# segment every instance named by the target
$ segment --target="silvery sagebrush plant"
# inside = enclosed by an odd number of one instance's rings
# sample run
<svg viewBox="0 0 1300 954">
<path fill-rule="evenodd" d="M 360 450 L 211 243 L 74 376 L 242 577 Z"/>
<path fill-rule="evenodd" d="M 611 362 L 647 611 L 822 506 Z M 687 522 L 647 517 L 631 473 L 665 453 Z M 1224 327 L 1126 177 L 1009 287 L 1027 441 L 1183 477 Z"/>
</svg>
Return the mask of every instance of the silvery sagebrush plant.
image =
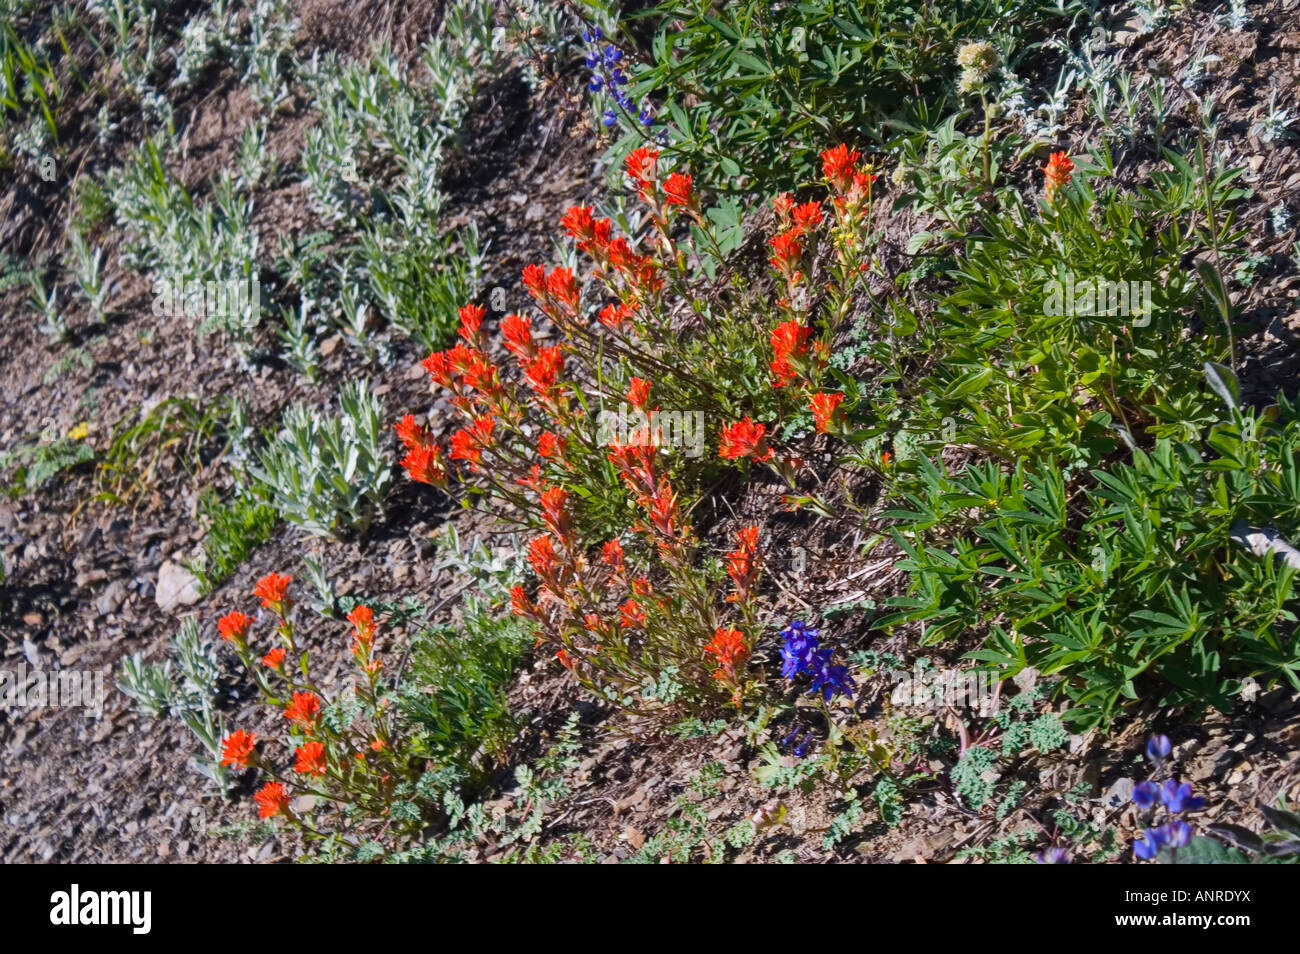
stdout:
<svg viewBox="0 0 1300 954">
<path fill-rule="evenodd" d="M 381 444 L 384 435 L 383 402 L 366 380 L 345 382 L 340 391 L 340 415 L 328 417 L 300 403 L 283 412 L 282 429 L 261 453 L 259 463 L 248 468 L 260 489 L 285 519 L 315 535 L 334 536 L 347 531 L 364 531 L 382 511 L 392 472 Z"/>
</svg>

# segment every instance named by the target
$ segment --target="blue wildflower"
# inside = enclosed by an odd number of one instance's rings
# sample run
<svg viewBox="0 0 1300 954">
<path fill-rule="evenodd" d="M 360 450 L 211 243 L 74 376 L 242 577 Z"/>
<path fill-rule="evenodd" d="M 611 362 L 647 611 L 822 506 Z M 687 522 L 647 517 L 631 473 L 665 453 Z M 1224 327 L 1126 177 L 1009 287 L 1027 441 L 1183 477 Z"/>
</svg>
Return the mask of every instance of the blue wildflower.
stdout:
<svg viewBox="0 0 1300 954">
<path fill-rule="evenodd" d="M 1192 787 L 1190 783 L 1179 784 L 1174 778 L 1166 781 L 1160 790 L 1159 796 L 1162 803 L 1172 812 L 1176 814 L 1186 810 L 1195 810 L 1204 807 L 1205 800 L 1192 794 Z"/>
<path fill-rule="evenodd" d="M 1036 857 L 1037 864 L 1070 864 L 1070 859 L 1068 852 L 1064 847 L 1056 846 L 1052 846 L 1039 853 Z"/>
<path fill-rule="evenodd" d="M 627 78 L 622 70 L 616 68 L 609 73 L 610 80 L 613 85 L 621 87 L 627 84 Z"/>
<path fill-rule="evenodd" d="M 588 53 L 585 59 L 585 64 L 588 69 L 596 69 L 600 62 L 600 57 L 594 53 Z"/>
<path fill-rule="evenodd" d="M 633 104 L 630 98 L 626 94 L 621 91 L 618 91 L 615 96 L 616 101 L 620 107 L 626 110 L 630 110 Z"/>
<path fill-rule="evenodd" d="M 837 694 L 851 697 L 856 686 L 845 665 L 831 665 L 830 661 L 833 651 L 828 647 L 816 653 L 816 667 L 813 671 L 813 681 L 809 693 L 822 692 L 826 701 L 830 702 Z"/>
<path fill-rule="evenodd" d="M 782 675 L 791 678 L 801 672 L 812 672 L 818 647 L 819 630 L 808 626 L 799 619 L 790 623 L 780 634 L 785 641 L 781 650 L 783 661 Z"/>
<path fill-rule="evenodd" d="M 602 30 L 599 26 L 595 26 L 584 31 L 582 35 L 584 42 L 589 43 L 598 42 L 603 39 L 604 35 Z"/>
<path fill-rule="evenodd" d="M 1149 761 L 1158 762 L 1169 756 L 1171 749 L 1171 741 L 1167 735 L 1152 735 L 1146 745 L 1146 755 Z"/>
<path fill-rule="evenodd" d="M 653 113 L 648 106 L 640 109 L 638 117 L 640 122 L 643 126 L 648 126 L 653 125 L 655 118 Z"/>
<path fill-rule="evenodd" d="M 602 87 L 603 83 L 602 79 L 599 75 L 593 74 L 588 84 L 588 89 L 593 92 L 599 91 Z"/>
<path fill-rule="evenodd" d="M 610 44 L 605 50 L 603 59 L 606 66 L 613 66 L 622 60 L 624 55 L 622 50 Z"/>
<path fill-rule="evenodd" d="M 797 724 L 791 733 L 784 738 L 779 745 L 783 748 L 788 748 L 794 744 L 793 754 L 797 757 L 801 758 L 805 756 L 813 739 L 812 730 Z"/>
<path fill-rule="evenodd" d="M 1157 856 L 1163 841 L 1164 834 L 1158 829 L 1148 829 L 1143 836 L 1134 842 L 1134 853 L 1137 858 L 1144 860 L 1151 860 Z"/>
<path fill-rule="evenodd" d="M 1180 820 L 1164 824 L 1159 830 L 1160 841 L 1171 849 L 1177 849 L 1187 845 L 1191 838 L 1192 832 L 1191 826 L 1186 822 Z"/>
<path fill-rule="evenodd" d="M 1132 801 L 1142 808 L 1150 808 L 1160 796 L 1160 788 L 1158 784 L 1152 781 L 1145 781 L 1135 786 L 1132 793 Z"/>
<path fill-rule="evenodd" d="M 602 121 L 604 126 L 608 127 L 612 127 L 617 120 L 617 116 L 613 109 L 606 109 L 603 115 Z"/>
</svg>

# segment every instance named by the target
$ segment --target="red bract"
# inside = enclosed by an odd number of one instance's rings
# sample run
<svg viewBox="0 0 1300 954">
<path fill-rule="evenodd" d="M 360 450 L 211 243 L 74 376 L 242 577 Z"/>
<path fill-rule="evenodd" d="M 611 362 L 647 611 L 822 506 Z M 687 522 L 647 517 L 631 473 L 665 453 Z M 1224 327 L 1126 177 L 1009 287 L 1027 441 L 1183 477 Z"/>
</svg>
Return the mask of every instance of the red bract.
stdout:
<svg viewBox="0 0 1300 954">
<path fill-rule="evenodd" d="M 1052 154 L 1043 170 L 1046 178 L 1046 199 L 1049 203 L 1053 201 L 1058 190 L 1066 186 L 1070 182 L 1075 166 L 1072 160 L 1067 153 L 1061 151 Z"/>
<path fill-rule="evenodd" d="M 275 647 L 266 654 L 262 659 L 262 663 L 269 668 L 278 670 L 283 664 L 286 654 L 284 647 Z"/>
<path fill-rule="evenodd" d="M 770 244 L 775 254 L 768 260 L 790 283 L 797 282 L 800 273 L 799 269 L 803 253 L 803 247 L 800 240 L 800 232 L 797 228 L 793 228 L 788 231 L 777 235 L 770 239 Z"/>
<path fill-rule="evenodd" d="M 580 292 L 577 282 L 571 270 L 563 267 L 557 267 L 547 277 L 547 292 L 550 297 L 566 306 L 570 312 L 576 313 Z"/>
<path fill-rule="evenodd" d="M 544 432 L 539 436 L 537 447 L 539 456 L 546 460 L 562 455 L 564 447 L 564 441 L 554 432 Z"/>
<path fill-rule="evenodd" d="M 619 607 L 620 617 L 620 626 L 629 629 L 641 628 L 647 620 L 647 615 L 641 608 L 639 603 L 632 599 L 628 599 Z"/>
<path fill-rule="evenodd" d="M 775 355 L 769 366 L 775 379 L 772 386 L 780 387 L 797 379 L 797 369 L 791 365 L 790 358 L 801 360 L 808 352 L 808 340 L 812 333 L 811 329 L 789 319 L 777 326 L 770 334 L 770 341 Z"/>
<path fill-rule="evenodd" d="M 529 363 L 525 371 L 527 382 L 538 395 L 546 397 L 553 397 L 552 391 L 564 367 L 563 352 L 559 346 L 548 346 L 538 350 L 536 358 Z"/>
<path fill-rule="evenodd" d="M 755 423 L 747 417 L 731 425 L 722 431 L 720 443 L 720 456 L 729 459 L 749 458 L 758 461 L 765 461 L 773 456 L 773 451 L 768 447 L 765 439 L 766 429 L 764 425 Z"/>
<path fill-rule="evenodd" d="M 632 377 L 626 396 L 626 400 L 635 407 L 642 409 L 648 400 L 651 387 L 651 381 L 637 377 Z"/>
<path fill-rule="evenodd" d="M 465 460 L 474 468 L 481 462 L 483 449 L 490 444 L 495 425 L 494 419 L 488 415 L 475 418 L 471 428 L 459 430 L 452 435 L 450 458 Z"/>
<path fill-rule="evenodd" d="M 458 313 L 461 323 L 458 334 L 467 342 L 473 345 L 481 344 L 481 324 L 487 310 L 483 307 L 471 304 L 466 304 L 460 308 Z"/>
<path fill-rule="evenodd" d="M 671 205 L 692 206 L 693 202 L 692 195 L 692 178 L 689 174 L 673 173 L 664 181 L 664 191 L 667 203 Z"/>
<path fill-rule="evenodd" d="M 255 586 L 253 595 L 261 599 L 263 607 L 270 609 L 278 615 L 283 615 L 289 604 L 287 593 L 291 580 L 290 576 L 271 573 L 260 579 Z"/>
<path fill-rule="evenodd" d="M 247 769 L 255 752 L 256 733 L 249 733 L 239 729 L 222 741 L 222 766 L 232 765 Z"/>
<path fill-rule="evenodd" d="M 821 203 L 816 201 L 811 201 L 791 209 L 791 217 L 795 228 L 805 232 L 814 228 L 823 221 L 823 213 Z"/>
<path fill-rule="evenodd" d="M 573 671 L 575 666 L 575 662 L 570 654 L 562 648 L 556 651 L 555 657 L 568 671 Z"/>
<path fill-rule="evenodd" d="M 850 187 L 856 164 L 862 155 L 856 150 L 851 150 L 845 143 L 821 152 L 823 167 L 823 173 L 835 191 L 842 193 Z"/>
<path fill-rule="evenodd" d="M 302 774 L 308 774 L 322 776 L 326 773 L 325 748 L 320 741 L 311 741 L 296 749 L 296 760 L 295 772 Z"/>
<path fill-rule="evenodd" d="M 659 152 L 643 145 L 628 155 L 625 161 L 625 168 L 643 201 L 652 202 L 654 188 L 654 181 L 657 175 L 657 163 Z"/>
<path fill-rule="evenodd" d="M 239 611 L 233 611 L 219 619 L 217 625 L 219 634 L 223 640 L 239 644 L 244 643 L 253 622 L 251 618 Z"/>
<path fill-rule="evenodd" d="M 259 818 L 269 818 L 281 815 L 287 815 L 289 811 L 289 799 L 281 782 L 269 782 L 261 790 L 256 793 L 254 797 L 259 807 Z"/>
<path fill-rule="evenodd" d="M 537 616 L 537 608 L 528 597 L 523 585 L 514 585 L 511 590 L 511 609 L 514 614 L 524 617 L 531 618 Z"/>
<path fill-rule="evenodd" d="M 758 556 L 758 526 L 749 526 L 737 532 L 737 548 L 728 554 L 728 573 L 737 591 L 727 597 L 727 602 L 744 602 L 748 599 L 757 577 L 760 562 Z"/>
<path fill-rule="evenodd" d="M 522 283 L 532 296 L 536 299 L 545 297 L 546 292 L 546 270 L 544 266 L 537 264 L 531 264 L 522 269 Z"/>
<path fill-rule="evenodd" d="M 314 692 L 293 692 L 291 701 L 284 711 L 284 716 L 294 724 L 302 726 L 309 734 L 314 730 L 316 718 L 321 710 L 321 702 Z"/>
<path fill-rule="evenodd" d="M 601 561 L 612 567 L 618 568 L 623 566 L 625 558 L 624 550 L 621 544 L 618 540 L 611 540 L 602 545 L 601 554 Z"/>
<path fill-rule="evenodd" d="M 401 461 L 401 465 L 413 480 L 445 488 L 447 483 L 447 469 L 441 448 L 435 444 L 413 448 Z"/>
<path fill-rule="evenodd" d="M 353 624 L 357 640 L 368 646 L 373 640 L 376 630 L 373 612 L 370 608 L 363 605 L 357 605 L 346 617 L 347 621 Z"/>
<path fill-rule="evenodd" d="M 528 542 L 528 560 L 530 565 L 539 578 L 546 580 L 554 579 L 558 565 L 558 557 L 555 551 L 553 543 L 549 536 L 538 536 Z"/>
<path fill-rule="evenodd" d="M 738 630 L 730 628 L 718 628 L 712 640 L 703 650 L 715 657 L 721 667 L 713 673 L 715 679 L 734 679 L 736 668 L 748 658 L 749 650 L 742 633 Z"/>
<path fill-rule="evenodd" d="M 426 445 L 430 439 L 428 428 L 417 424 L 413 414 L 406 414 L 394 427 L 399 439 L 408 451 Z"/>
<path fill-rule="evenodd" d="M 502 319 L 500 326 L 507 350 L 520 359 L 530 358 L 534 353 L 534 346 L 531 334 L 530 319 L 527 315 L 511 314 Z"/>
<path fill-rule="evenodd" d="M 786 192 L 778 195 L 772 201 L 772 206 L 779 216 L 784 216 L 788 215 L 795 205 L 795 199 L 792 193 Z"/>
<path fill-rule="evenodd" d="M 836 410 L 845 397 L 842 393 L 818 393 L 811 396 L 810 401 L 810 406 L 813 413 L 816 430 L 820 433 L 824 433 L 830 429 Z"/>
<path fill-rule="evenodd" d="M 614 330 L 619 330 L 627 323 L 633 312 L 633 308 L 627 304 L 608 304 L 599 312 L 599 320 L 608 327 Z"/>
<path fill-rule="evenodd" d="M 543 520 L 548 529 L 563 541 L 569 535 L 570 522 L 567 510 L 568 493 L 562 488 L 555 487 L 547 490 L 541 494 L 540 501 L 543 512 Z"/>
</svg>

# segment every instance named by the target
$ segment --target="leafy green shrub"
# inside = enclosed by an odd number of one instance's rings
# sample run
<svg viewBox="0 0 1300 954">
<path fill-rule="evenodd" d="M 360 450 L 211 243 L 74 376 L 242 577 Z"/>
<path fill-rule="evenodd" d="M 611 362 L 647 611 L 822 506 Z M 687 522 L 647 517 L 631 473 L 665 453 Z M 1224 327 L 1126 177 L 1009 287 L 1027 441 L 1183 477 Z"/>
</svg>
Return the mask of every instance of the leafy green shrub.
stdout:
<svg viewBox="0 0 1300 954">
<path fill-rule="evenodd" d="M 199 507 L 201 519 L 205 527 L 202 556 L 187 567 L 199 578 L 201 592 L 206 595 L 235 571 L 254 549 L 270 537 L 277 519 L 276 509 L 247 492 L 235 494 L 229 501 L 221 502 L 213 491 L 209 488 L 201 495 Z"/>
<path fill-rule="evenodd" d="M 1300 649 L 1294 644 L 1294 568 L 1281 559 L 1255 557 L 1232 541 L 1238 523 L 1276 527 L 1291 540 L 1300 527 L 1300 416 L 1283 398 L 1280 410 L 1240 413 L 1210 429 L 1203 444 L 1161 438 L 1150 452 L 1134 450 L 1132 463 L 1092 471 L 1089 483 L 1069 479 L 1056 467 L 1034 468 L 1023 462 L 1010 471 L 988 462 L 951 476 L 927 460 L 920 461 L 921 490 L 902 496 L 908 506 L 891 511 L 894 538 L 908 556 L 900 565 L 912 573 L 913 593 L 889 600 L 896 612 L 880 622 L 925 621 L 927 644 L 956 637 L 973 627 L 986 633 L 986 647 L 972 654 L 1006 677 L 1028 667 L 1065 677 L 1060 687 L 1074 705 L 1066 717 L 1082 727 L 1107 722 L 1124 699 L 1136 699 L 1148 684 L 1163 704 L 1208 703 L 1227 711 L 1243 677 L 1282 678 L 1300 689 Z"/>
<path fill-rule="evenodd" d="M 944 115 L 956 101 L 953 64 L 958 47 L 970 40 L 991 40 L 1007 59 L 1029 51 L 1032 33 L 1075 16 L 1080 6 L 1033 0 L 972 0 L 956 3 L 921 3 L 886 0 L 852 3 L 821 0 L 776 4 L 758 0 L 721 4 L 703 0 L 670 0 L 636 13 L 631 28 L 643 17 L 654 24 L 648 64 L 630 65 L 632 110 L 616 110 L 627 132 L 614 148 L 621 156 L 648 137 L 634 106 L 646 96 L 665 104 L 660 115 L 672 118 L 671 148 L 711 183 L 739 185 L 747 191 L 792 188 L 816 177 L 817 143 L 845 141 L 858 146 L 888 123 L 910 117 L 914 103 L 922 102 Z"/>
<path fill-rule="evenodd" d="M 326 417 L 298 403 L 284 412 L 282 430 L 261 454 L 259 464 L 249 469 L 259 489 L 285 519 L 317 535 L 331 536 L 346 530 L 364 531 L 382 510 L 392 473 L 381 444 L 384 432 L 382 399 L 374 394 L 368 381 L 345 382 L 340 391 L 340 417 Z"/>
</svg>

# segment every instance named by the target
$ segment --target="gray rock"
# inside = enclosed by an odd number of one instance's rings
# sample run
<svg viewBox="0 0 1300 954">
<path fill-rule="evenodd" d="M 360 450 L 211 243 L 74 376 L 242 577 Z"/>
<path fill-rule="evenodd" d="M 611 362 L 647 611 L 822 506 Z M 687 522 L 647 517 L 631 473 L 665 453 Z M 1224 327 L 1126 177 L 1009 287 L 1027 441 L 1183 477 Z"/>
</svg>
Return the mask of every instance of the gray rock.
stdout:
<svg viewBox="0 0 1300 954">
<path fill-rule="evenodd" d="M 155 600 L 160 609 L 169 612 L 184 606 L 192 605 L 200 599 L 199 582 L 197 578 L 180 564 L 168 561 L 160 567 L 155 593 Z"/>
</svg>

